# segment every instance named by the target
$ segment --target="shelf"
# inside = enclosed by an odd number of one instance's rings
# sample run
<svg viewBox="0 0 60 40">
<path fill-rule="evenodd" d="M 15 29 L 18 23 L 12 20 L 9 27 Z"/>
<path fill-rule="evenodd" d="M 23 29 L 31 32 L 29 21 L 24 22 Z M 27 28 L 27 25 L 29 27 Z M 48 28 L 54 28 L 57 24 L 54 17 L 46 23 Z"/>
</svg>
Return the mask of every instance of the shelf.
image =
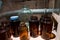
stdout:
<svg viewBox="0 0 60 40">
<path fill-rule="evenodd" d="M 58 12 L 59 14 L 60 10 L 60 9 L 28 9 L 31 10 L 31 13 L 39 13 L 39 14 L 47 12 L 45 13 L 49 12 L 47 13 L 52 12 Z M 0 16 L 6 15 L 17 14 L 21 14 L 21 12 L 23 12 L 25 15 L 26 13 L 29 14 L 28 11 L 27 9 L 27 11 L 25 10 L 21 11 L 23 10 L 19 9 L 21 10 L 17 10 L 5 12 L 1 13 Z"/>
<path fill-rule="evenodd" d="M 29 40 L 45 40 L 40 37 L 42 36 L 39 36 L 35 38 L 29 36 Z M 11 39 L 14 40 L 20 40 L 20 37 L 15 37 L 11 36 Z M 57 31 L 54 31 L 56 30 L 52 31 L 56 36 L 56 32 Z M 53 39 L 50 40 L 56 40 L 56 37 Z"/>
</svg>

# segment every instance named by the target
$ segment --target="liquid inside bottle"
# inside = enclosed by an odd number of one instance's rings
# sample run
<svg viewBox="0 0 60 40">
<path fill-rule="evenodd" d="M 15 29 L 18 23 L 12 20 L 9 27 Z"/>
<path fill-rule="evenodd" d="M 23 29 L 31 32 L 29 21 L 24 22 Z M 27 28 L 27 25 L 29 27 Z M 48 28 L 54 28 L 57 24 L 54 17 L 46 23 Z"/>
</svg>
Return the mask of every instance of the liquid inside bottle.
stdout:
<svg viewBox="0 0 60 40">
<path fill-rule="evenodd" d="M 30 34 L 30 36 L 35 38 L 36 37 L 39 35 L 39 22 L 37 16 L 31 16 L 29 22 Z"/>
<path fill-rule="evenodd" d="M 45 39 L 50 39 L 51 36 L 53 23 L 51 17 L 47 16 L 43 16 L 41 20 L 41 24 L 42 32 L 42 38 Z"/>
<path fill-rule="evenodd" d="M 20 23 L 20 29 L 19 27 L 20 31 L 20 40 L 29 40 L 28 37 L 28 29 L 25 23 L 23 22 Z"/>
</svg>

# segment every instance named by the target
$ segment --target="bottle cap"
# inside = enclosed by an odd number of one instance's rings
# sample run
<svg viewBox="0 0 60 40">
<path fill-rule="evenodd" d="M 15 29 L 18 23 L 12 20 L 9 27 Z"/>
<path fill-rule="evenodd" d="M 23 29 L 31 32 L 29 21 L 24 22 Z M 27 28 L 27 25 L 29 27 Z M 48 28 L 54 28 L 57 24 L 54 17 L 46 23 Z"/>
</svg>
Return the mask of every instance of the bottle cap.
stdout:
<svg viewBox="0 0 60 40">
<path fill-rule="evenodd" d="M 11 15 L 10 20 L 14 20 L 13 21 L 18 19 L 20 17 L 18 16 L 12 16 Z"/>
</svg>

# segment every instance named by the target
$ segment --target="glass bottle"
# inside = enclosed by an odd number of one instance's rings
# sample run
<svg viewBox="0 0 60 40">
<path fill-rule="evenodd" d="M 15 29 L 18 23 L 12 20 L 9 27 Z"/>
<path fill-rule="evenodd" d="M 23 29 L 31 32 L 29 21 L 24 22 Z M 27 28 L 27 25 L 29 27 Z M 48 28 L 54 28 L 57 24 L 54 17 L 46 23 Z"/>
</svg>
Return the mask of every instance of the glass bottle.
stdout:
<svg viewBox="0 0 60 40">
<path fill-rule="evenodd" d="M 38 17 L 36 16 L 31 16 L 29 22 L 30 34 L 30 36 L 35 38 L 36 37 L 39 35 L 39 24 Z"/>
<path fill-rule="evenodd" d="M 52 28 L 53 24 L 52 20 L 50 16 L 44 15 L 41 19 L 41 23 L 42 31 L 42 35 L 41 35 L 43 39 L 47 39 L 45 40 L 50 39 L 51 34 L 52 32 Z"/>
<path fill-rule="evenodd" d="M 1 21 L 0 24 L 0 40 L 10 40 L 7 34 L 7 33 L 8 29 L 7 31 L 5 24 L 4 26 L 4 22 Z"/>
<path fill-rule="evenodd" d="M 15 37 L 19 37 L 19 25 L 20 23 L 19 16 L 11 16 L 10 19 L 10 23 L 12 31 L 12 35 Z"/>
<path fill-rule="evenodd" d="M 8 23 L 10 23 L 8 19 L 7 18 L 3 18 L 1 22 L 2 26 L 7 30 L 7 34 L 8 38 L 11 38 L 11 34 L 10 29 L 11 31 L 10 27 L 10 24 Z"/>
<path fill-rule="evenodd" d="M 25 23 L 26 22 L 21 22 L 20 25 L 20 40 L 29 40 L 28 37 L 28 29 Z"/>
</svg>

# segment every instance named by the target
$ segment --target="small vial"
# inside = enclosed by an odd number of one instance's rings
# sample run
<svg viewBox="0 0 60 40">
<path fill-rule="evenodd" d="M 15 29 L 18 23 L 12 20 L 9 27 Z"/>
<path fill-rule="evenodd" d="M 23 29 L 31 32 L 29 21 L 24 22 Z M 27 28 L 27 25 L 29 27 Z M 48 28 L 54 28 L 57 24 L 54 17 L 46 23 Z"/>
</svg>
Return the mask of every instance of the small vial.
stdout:
<svg viewBox="0 0 60 40">
<path fill-rule="evenodd" d="M 20 31 L 20 40 L 29 40 L 28 37 L 28 29 L 25 23 L 26 22 L 21 22 L 20 25 L 20 29 L 19 27 Z"/>
</svg>

